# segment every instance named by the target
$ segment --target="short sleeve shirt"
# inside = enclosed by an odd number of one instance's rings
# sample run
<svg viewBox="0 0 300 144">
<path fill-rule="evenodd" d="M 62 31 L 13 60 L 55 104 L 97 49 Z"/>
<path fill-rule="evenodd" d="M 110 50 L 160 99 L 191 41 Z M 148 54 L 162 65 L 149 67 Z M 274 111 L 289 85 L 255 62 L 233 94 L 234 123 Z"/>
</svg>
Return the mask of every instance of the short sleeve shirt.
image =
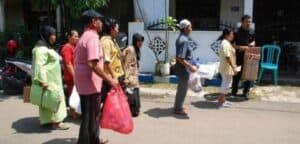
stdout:
<svg viewBox="0 0 300 144">
<path fill-rule="evenodd" d="M 103 68 L 103 55 L 101 47 L 100 49 L 99 37 L 96 31 L 92 30 L 86 30 L 81 37 L 78 42 L 75 48 L 74 54 L 75 60 L 74 58 L 75 70 L 75 85 L 79 94 L 84 95 L 88 95 L 92 94 L 99 93 L 101 92 L 102 82 L 102 78 L 100 77 L 95 73 L 93 71 L 88 65 L 88 62 L 93 60 L 97 60 L 100 67 Z"/>
<path fill-rule="evenodd" d="M 228 75 L 234 75 L 234 71 L 228 62 L 226 58 L 229 57 L 235 66 L 236 60 L 236 52 L 234 48 L 231 43 L 227 40 L 223 40 L 221 43 L 221 47 L 219 52 L 220 56 L 220 62 L 219 71 L 221 74 Z"/>
<path fill-rule="evenodd" d="M 251 30 L 244 30 L 240 27 L 235 34 L 234 42 L 236 45 L 247 46 L 252 42 L 255 41 L 255 34 L 254 30 L 250 29 Z M 244 57 L 244 52 L 242 51 L 237 50 L 236 52 L 237 60 L 237 64 L 239 65 L 243 65 Z"/>
<path fill-rule="evenodd" d="M 69 64 L 73 65 L 74 67 L 74 46 L 68 43 L 64 45 L 61 51 L 61 55 L 63 60 L 64 68 L 64 80 L 69 81 L 73 81 L 73 77 L 70 72 L 66 69 L 66 65 Z"/>
<path fill-rule="evenodd" d="M 100 42 L 102 46 L 103 51 L 103 55 L 104 61 L 109 63 L 110 67 L 112 68 L 112 72 L 115 78 L 119 78 L 119 77 L 124 75 L 124 73 L 122 65 L 121 52 L 119 47 L 116 41 L 109 36 L 105 36 L 103 37 L 102 37 Z M 108 73 L 109 73 L 107 69 L 104 70 Z"/>
<path fill-rule="evenodd" d="M 255 34 L 254 30 L 250 29 L 251 30 L 244 30 L 241 28 L 240 27 L 237 31 L 236 33 L 235 31 L 235 36 L 234 43 L 237 45 L 244 45 L 248 46 L 249 44 L 255 40 Z"/>
<path fill-rule="evenodd" d="M 176 57 L 178 58 L 182 58 L 190 62 L 194 61 L 193 60 L 192 52 L 193 48 L 191 45 L 193 42 L 193 40 L 189 37 L 182 34 L 177 38 L 176 43 Z M 184 77 L 184 78 L 188 77 L 188 72 L 186 68 L 182 65 L 177 62 L 176 64 L 176 68 L 175 73 L 180 77 Z"/>
</svg>

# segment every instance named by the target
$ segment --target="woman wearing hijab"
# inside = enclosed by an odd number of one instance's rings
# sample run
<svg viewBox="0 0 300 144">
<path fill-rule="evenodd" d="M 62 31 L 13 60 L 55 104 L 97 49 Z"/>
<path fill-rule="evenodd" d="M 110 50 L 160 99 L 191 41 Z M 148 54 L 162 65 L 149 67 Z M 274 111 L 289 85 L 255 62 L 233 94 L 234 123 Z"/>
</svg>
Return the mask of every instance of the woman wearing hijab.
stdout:
<svg viewBox="0 0 300 144">
<path fill-rule="evenodd" d="M 43 105 L 48 102 L 44 100 L 42 105 L 39 106 L 39 110 L 40 124 L 42 125 L 51 124 L 54 129 L 61 130 L 66 130 L 70 128 L 65 124 L 63 122 L 67 115 L 62 81 L 61 70 L 59 60 L 60 56 L 53 48 L 53 46 L 56 41 L 56 31 L 53 27 L 49 26 L 43 26 L 40 32 L 40 39 L 37 43 L 32 51 L 33 57 L 32 64 L 32 73 L 33 71 L 31 92 L 35 92 L 42 88 L 43 93 L 41 94 L 42 99 L 45 92 L 50 93 L 60 102 L 57 108 L 57 112 L 54 112 L 48 108 L 45 108 Z"/>
<path fill-rule="evenodd" d="M 141 53 L 140 52 L 140 48 L 142 47 L 144 40 L 144 38 L 141 34 L 135 33 L 132 38 L 133 40 L 132 46 L 130 46 L 123 50 L 123 65 L 125 73 L 125 79 L 124 81 L 127 88 L 127 92 L 129 99 L 128 99 L 130 106 L 131 111 L 133 116 L 135 117 L 139 115 L 140 109 L 140 105 L 139 86 L 139 82 L 138 78 L 139 70 L 139 62 Z"/>
</svg>

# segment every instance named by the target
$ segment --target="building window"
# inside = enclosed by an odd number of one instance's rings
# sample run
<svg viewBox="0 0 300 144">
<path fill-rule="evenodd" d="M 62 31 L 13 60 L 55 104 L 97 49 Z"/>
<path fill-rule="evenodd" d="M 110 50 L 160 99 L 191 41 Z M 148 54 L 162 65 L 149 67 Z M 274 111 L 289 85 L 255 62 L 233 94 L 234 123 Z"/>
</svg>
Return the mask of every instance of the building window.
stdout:
<svg viewBox="0 0 300 144">
<path fill-rule="evenodd" d="M 221 0 L 176 0 L 175 4 L 176 10 L 175 15 L 178 20 L 180 20 L 186 18 L 190 20 L 193 24 L 193 28 L 197 30 L 217 30 L 219 29 L 220 13 Z"/>
</svg>

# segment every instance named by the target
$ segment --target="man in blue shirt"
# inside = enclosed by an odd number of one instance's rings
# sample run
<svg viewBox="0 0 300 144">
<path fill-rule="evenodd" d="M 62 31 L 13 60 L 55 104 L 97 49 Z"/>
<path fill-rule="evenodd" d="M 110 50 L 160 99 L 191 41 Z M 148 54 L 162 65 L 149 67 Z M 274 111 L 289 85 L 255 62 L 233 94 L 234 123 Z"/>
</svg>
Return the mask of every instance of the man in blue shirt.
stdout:
<svg viewBox="0 0 300 144">
<path fill-rule="evenodd" d="M 191 45 L 193 41 L 190 37 L 190 35 L 192 31 L 192 26 L 191 22 L 185 19 L 186 20 L 182 20 L 179 24 L 180 32 L 181 32 L 179 36 L 176 41 L 176 58 L 175 73 L 179 79 L 178 84 L 175 102 L 174 107 L 174 113 L 176 114 L 183 115 L 187 115 L 186 111 L 183 107 L 184 101 L 187 94 L 188 88 L 189 71 L 192 72 L 196 72 L 196 68 L 192 63 L 193 58 L 192 55 L 193 48 Z"/>
</svg>

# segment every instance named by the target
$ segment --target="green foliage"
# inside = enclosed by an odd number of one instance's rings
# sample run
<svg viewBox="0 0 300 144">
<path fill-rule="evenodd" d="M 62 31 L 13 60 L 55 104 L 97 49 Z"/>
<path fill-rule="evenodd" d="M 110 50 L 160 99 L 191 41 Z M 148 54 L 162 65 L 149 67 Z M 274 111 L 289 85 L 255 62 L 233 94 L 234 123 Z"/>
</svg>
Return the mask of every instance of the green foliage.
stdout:
<svg viewBox="0 0 300 144">
<path fill-rule="evenodd" d="M 161 19 L 161 23 L 166 25 L 168 29 L 171 29 L 173 31 L 177 31 L 178 29 L 177 24 L 177 20 L 174 18 L 170 16 L 167 17 L 163 19 Z"/>
<path fill-rule="evenodd" d="M 98 9 L 102 7 L 107 5 L 108 4 L 110 0 L 50 0 L 50 4 L 55 7 L 56 6 L 60 4 L 64 4 L 70 11 L 70 14 L 74 17 L 79 17 L 83 11 L 90 9 Z M 44 3 L 49 0 L 35 0 Z"/>
<path fill-rule="evenodd" d="M 64 0 L 65 4 L 69 9 L 71 14 L 73 17 L 77 17 L 81 15 L 82 12 L 88 9 L 98 9 L 102 7 L 107 5 L 109 1 L 110 0 Z M 54 1 L 56 0 L 51 0 Z"/>
</svg>

